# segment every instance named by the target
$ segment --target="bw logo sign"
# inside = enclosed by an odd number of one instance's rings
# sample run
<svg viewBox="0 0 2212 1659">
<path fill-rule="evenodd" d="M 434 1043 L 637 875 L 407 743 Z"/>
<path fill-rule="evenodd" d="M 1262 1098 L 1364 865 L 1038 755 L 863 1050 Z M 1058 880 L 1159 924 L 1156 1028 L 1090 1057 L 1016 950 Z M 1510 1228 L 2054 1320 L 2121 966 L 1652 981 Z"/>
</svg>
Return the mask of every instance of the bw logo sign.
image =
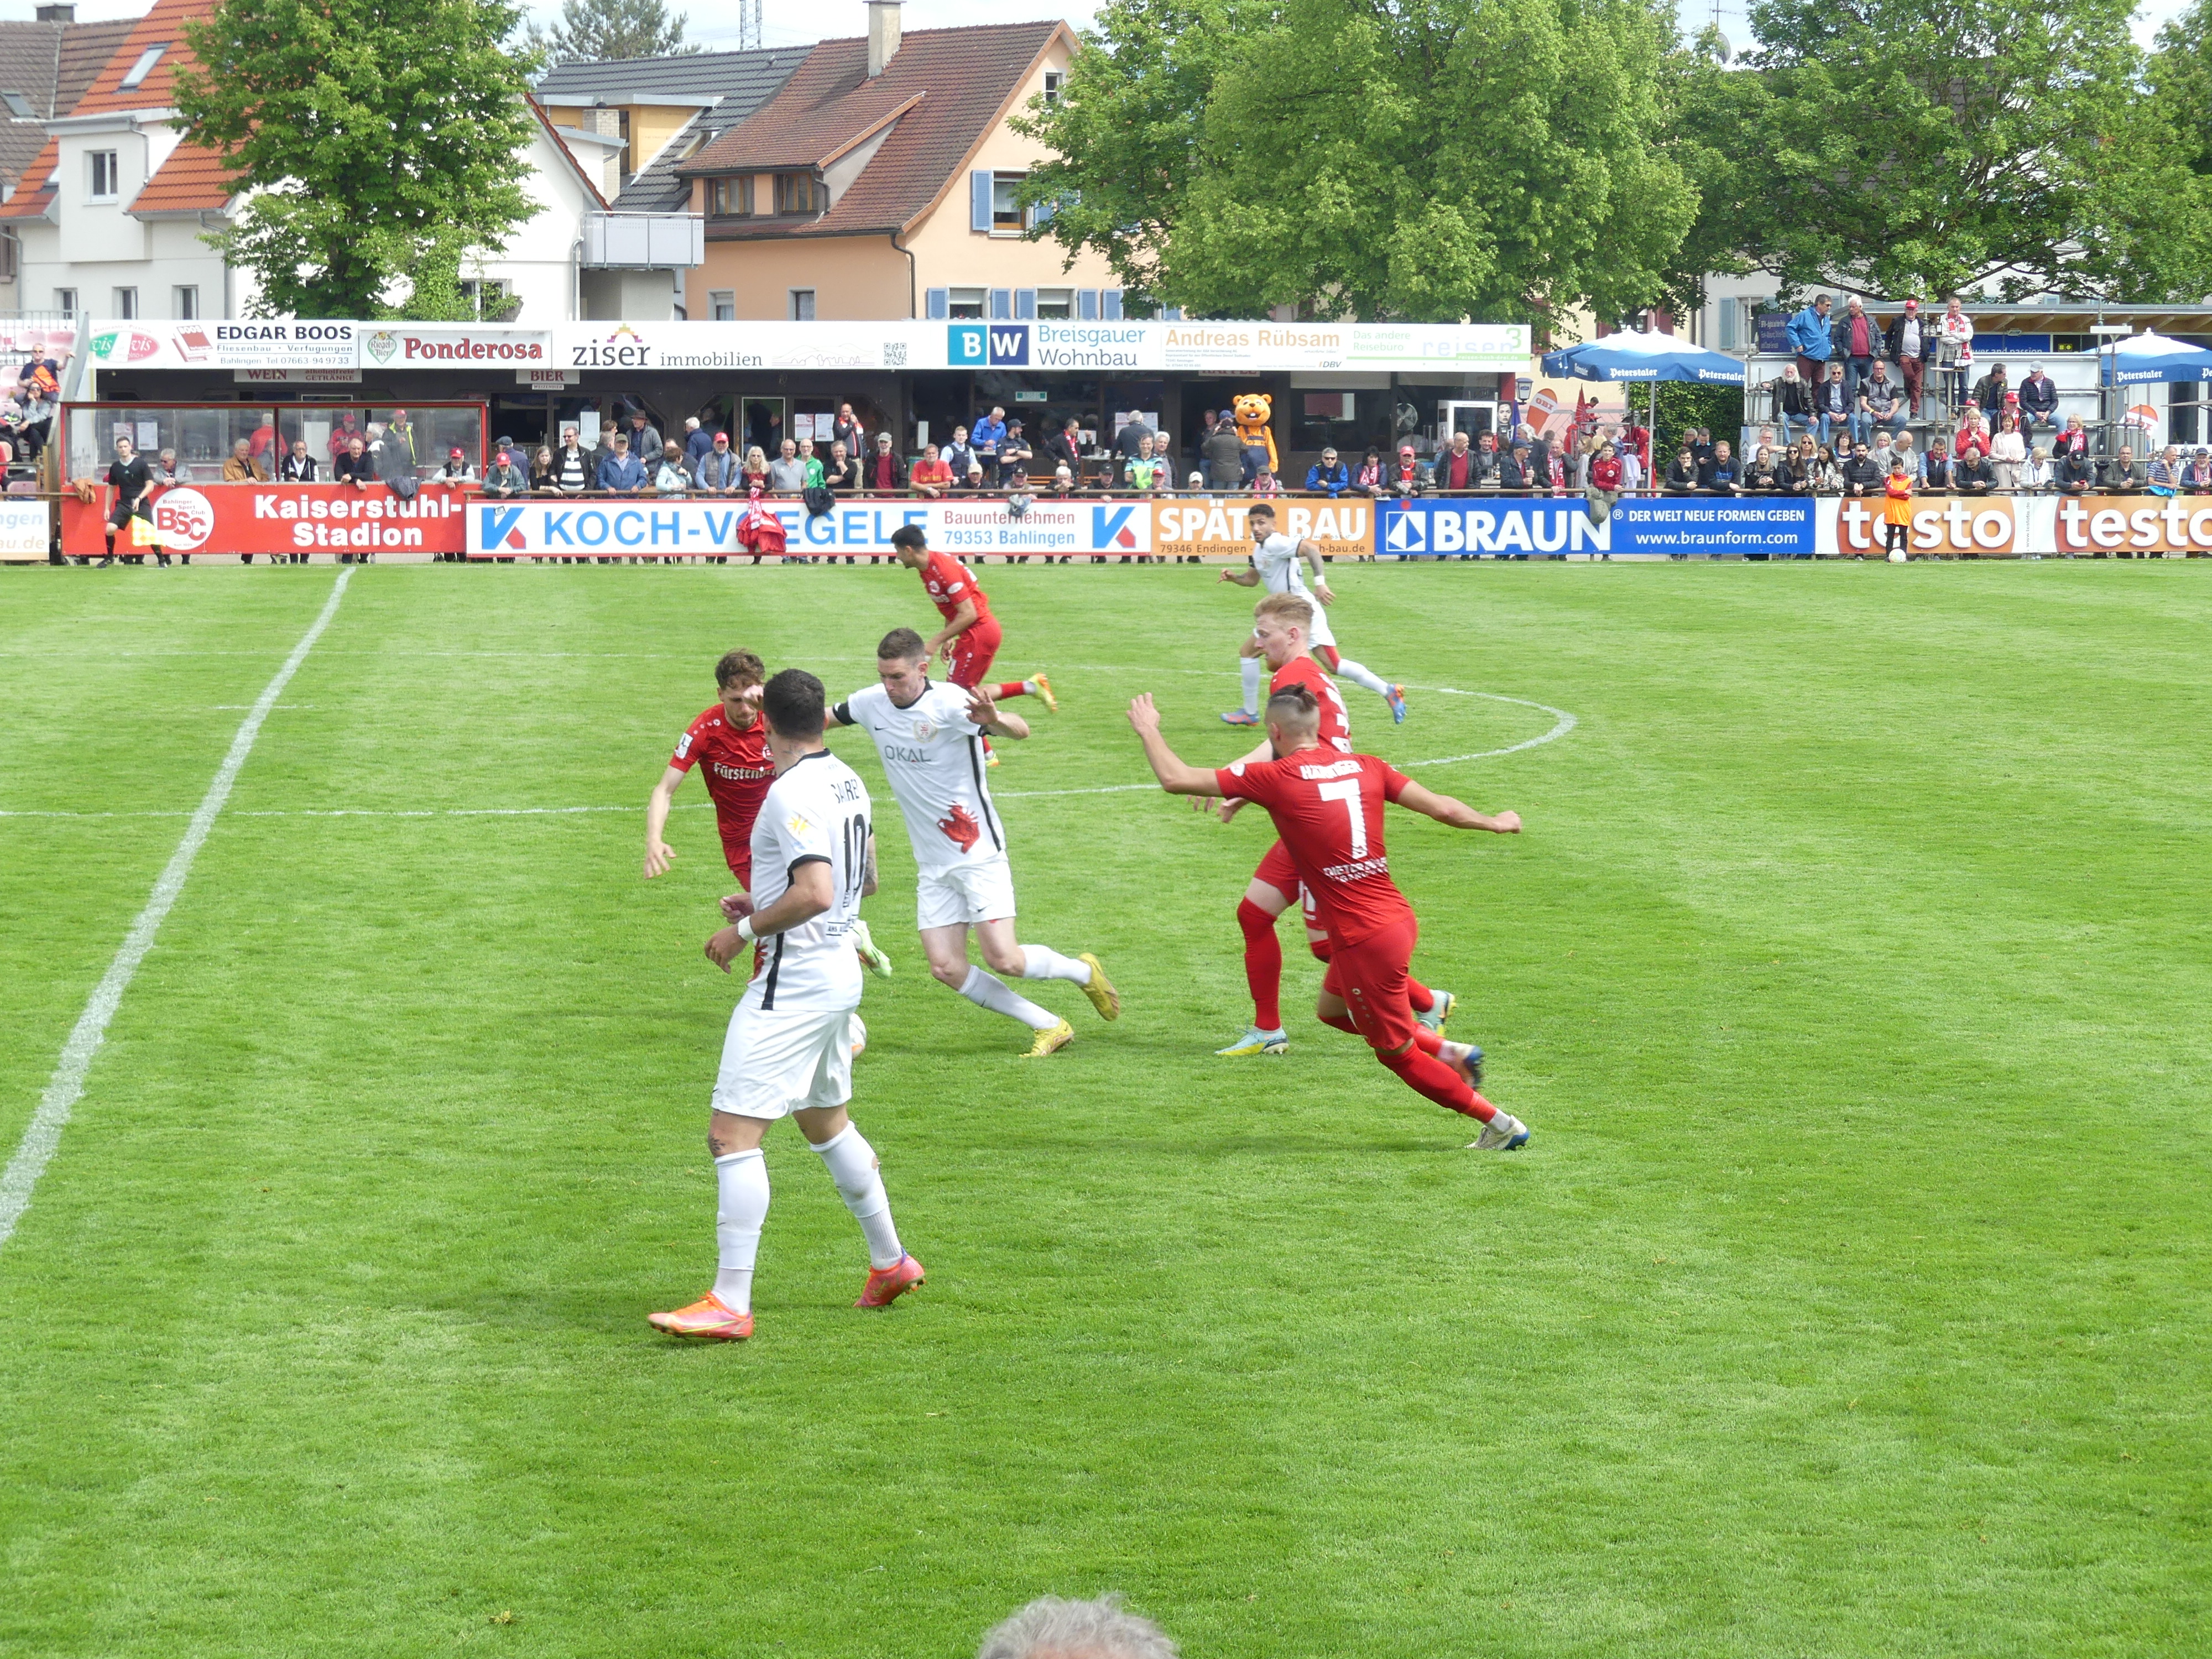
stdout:
<svg viewBox="0 0 2212 1659">
<path fill-rule="evenodd" d="M 948 325 L 947 363 L 952 368 L 1024 367 L 1030 366 L 1030 329 L 1028 324 L 991 323 L 959 323 Z"/>
</svg>

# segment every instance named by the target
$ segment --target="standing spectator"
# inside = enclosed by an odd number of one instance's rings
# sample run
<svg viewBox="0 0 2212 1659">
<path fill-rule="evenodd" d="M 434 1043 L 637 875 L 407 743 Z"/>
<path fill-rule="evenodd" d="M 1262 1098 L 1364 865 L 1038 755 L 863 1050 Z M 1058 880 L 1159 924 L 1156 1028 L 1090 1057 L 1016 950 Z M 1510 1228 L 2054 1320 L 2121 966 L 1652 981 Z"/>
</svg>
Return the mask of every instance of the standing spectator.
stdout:
<svg viewBox="0 0 2212 1659">
<path fill-rule="evenodd" d="M 1079 425 L 1076 419 L 1071 416 L 1064 421 L 1058 430 L 1046 438 L 1044 453 L 1046 460 L 1055 468 L 1066 467 L 1073 477 L 1079 470 L 1080 461 Z M 1206 432 L 1210 437 L 1214 422 L 1209 411 Z"/>
<path fill-rule="evenodd" d="M 396 408 L 378 447 L 379 477 L 388 484 L 403 478 L 412 481 L 419 478 L 423 459 L 416 447 L 416 436 L 405 408 Z"/>
<path fill-rule="evenodd" d="M 1263 459 L 1256 469 L 1250 488 L 1251 494 L 1264 499 L 1280 494 L 1280 485 L 1269 467 L 1266 465 Z"/>
<path fill-rule="evenodd" d="M 1632 443 L 1615 446 L 1615 456 L 1621 468 L 1620 492 L 1626 494 L 1639 492 L 1644 488 L 1646 481 L 1642 462 Z"/>
<path fill-rule="evenodd" d="M 1413 446 L 1405 443 L 1399 449 L 1397 465 L 1386 474 L 1385 488 L 1388 494 L 1399 499 L 1408 499 L 1427 494 L 1434 486 L 1431 471 L 1419 461 Z"/>
<path fill-rule="evenodd" d="M 888 494 L 904 489 L 907 483 L 907 470 L 902 459 L 895 453 L 892 435 L 886 432 L 876 434 L 875 453 L 864 468 L 865 487 L 873 492 Z"/>
<path fill-rule="evenodd" d="M 1844 366 L 1838 362 L 1828 364 L 1825 377 L 1817 384 L 1814 410 L 1819 422 L 1819 437 L 1823 443 L 1832 443 L 1838 433 L 1853 433 L 1855 408 L 1845 379 Z"/>
<path fill-rule="evenodd" d="M 532 459 L 529 476 L 529 489 L 532 494 L 556 494 L 562 492 L 562 486 L 554 449 L 548 446 L 540 446 Z"/>
<path fill-rule="evenodd" d="M 774 493 L 785 495 L 799 495 L 806 487 L 805 469 L 799 459 L 796 442 L 787 438 L 781 442 L 776 458 L 769 464 L 769 488 Z"/>
<path fill-rule="evenodd" d="M 965 425 L 956 425 L 950 442 L 941 453 L 942 458 L 951 470 L 956 478 L 964 478 L 971 467 L 980 464 L 969 439 L 969 429 Z"/>
<path fill-rule="evenodd" d="M 1917 419 L 1921 414 L 1925 361 L 1936 349 L 1936 335 L 1922 322 L 1918 299 L 1906 299 L 1903 311 L 1891 325 L 1885 340 L 1888 356 L 1897 363 L 1906 404 L 1912 418 Z"/>
<path fill-rule="evenodd" d="M 1829 318 L 1831 297 L 1823 293 L 1791 318 L 1786 328 L 1787 337 L 1796 356 L 1796 365 L 1802 379 L 1814 383 L 1825 377 L 1825 368 L 1834 351 Z"/>
<path fill-rule="evenodd" d="M 475 471 L 468 462 L 464 450 L 453 447 L 437 472 L 433 475 L 432 482 L 450 485 L 477 481 Z"/>
<path fill-rule="evenodd" d="M 693 476 L 699 489 L 708 494 L 732 494 L 740 487 L 742 472 L 739 458 L 731 447 L 727 433 L 719 430 L 710 434 L 709 447 L 698 463 Z"/>
<path fill-rule="evenodd" d="M 2047 449 L 2035 448 L 2021 468 L 2017 487 L 2022 493 L 2048 493 L 2055 487 L 2056 471 Z"/>
<path fill-rule="evenodd" d="M 1243 476 L 1244 449 L 1230 411 L 1224 410 L 1211 435 L 1205 440 L 1201 453 L 1209 488 L 1219 491 L 1233 490 L 1240 487 Z"/>
<path fill-rule="evenodd" d="M 483 482 L 483 493 L 489 498 L 504 500 L 522 495 L 530 489 L 530 477 L 517 463 L 514 452 L 507 447 L 497 451 L 495 465 L 487 471 Z"/>
<path fill-rule="evenodd" d="M 1340 460 L 1335 448 L 1332 447 L 1322 449 L 1319 460 L 1309 469 L 1305 482 L 1306 492 L 1322 494 L 1332 499 L 1339 498 L 1351 489 L 1350 472 Z"/>
<path fill-rule="evenodd" d="M 1624 444 L 1624 459 L 1632 454 L 1638 464 L 1640 472 L 1648 475 L 1652 466 L 1651 432 L 1638 422 L 1632 414 L 1622 434 Z M 1485 445 L 1489 445 L 1489 436 L 1486 434 Z"/>
<path fill-rule="evenodd" d="M 1148 491 L 1153 488 L 1157 477 L 1168 464 L 1155 457 L 1152 440 L 1148 430 L 1140 439 L 1136 453 L 1127 458 L 1123 463 L 1125 481 L 1132 489 Z"/>
<path fill-rule="evenodd" d="M 610 453 L 599 465 L 595 483 L 599 489 L 618 494 L 635 494 L 642 488 L 646 480 L 642 464 L 630 453 L 627 434 L 618 431 L 612 434 Z"/>
<path fill-rule="evenodd" d="M 2007 397 L 2010 392 L 2006 368 L 2001 361 L 1992 364 L 1988 372 L 1973 386 L 1972 398 L 1974 403 L 1990 421 L 1995 422 L 2004 410 Z"/>
<path fill-rule="evenodd" d="M 1848 386 L 1854 405 L 1882 343 L 1879 330 L 1865 314 L 1861 300 L 1856 295 L 1847 300 L 1844 315 L 1835 326 L 1836 354 L 1845 364 Z"/>
<path fill-rule="evenodd" d="M 865 450 L 864 428 L 854 415 L 852 405 L 848 402 L 840 404 L 838 414 L 832 424 L 831 435 L 834 443 L 844 443 L 848 457 L 859 457 Z"/>
<path fill-rule="evenodd" d="M 942 459 L 937 444 L 930 443 L 924 446 L 922 457 L 912 468 L 910 480 L 915 494 L 934 500 L 948 492 L 953 481 L 951 468 Z"/>
<path fill-rule="evenodd" d="M 1605 524 L 1618 502 L 1623 486 L 1623 466 L 1613 443 L 1602 443 L 1591 462 L 1584 490 L 1592 524 Z"/>
<path fill-rule="evenodd" d="M 824 486 L 836 494 L 849 495 L 858 492 L 862 487 L 862 468 L 860 460 L 848 453 L 842 441 L 834 441 L 831 446 L 830 460 L 824 470 Z"/>
<path fill-rule="evenodd" d="M 703 427 L 698 416 L 694 416 L 685 419 L 684 463 L 686 467 L 696 478 L 698 465 L 713 447 L 713 434 Z"/>
<path fill-rule="evenodd" d="M 770 465 L 762 447 L 756 445 L 748 447 L 744 456 L 740 487 L 748 495 L 769 493 L 772 489 Z"/>
<path fill-rule="evenodd" d="M 627 434 L 629 453 L 642 464 L 646 457 L 660 457 L 664 452 L 663 438 L 641 407 L 633 408 Z"/>
<path fill-rule="evenodd" d="M 1816 417 L 1814 388 L 1800 374 L 1795 361 L 1784 365 L 1781 378 L 1771 385 L 1777 420 L 1781 426 L 1784 441 L 1794 445 L 1800 426 L 1808 434 L 1814 430 Z"/>
<path fill-rule="evenodd" d="M 1034 454 L 1024 436 L 1023 421 L 1018 417 L 1006 422 L 1006 433 L 1001 442 L 1000 458 L 1000 485 L 1003 489 L 1018 489 L 1024 486 Z M 1164 461 L 1167 451 L 1163 440 L 1156 443 L 1155 453 Z"/>
<path fill-rule="evenodd" d="M 650 486 L 653 493 L 660 495 L 682 495 L 690 494 L 693 482 L 692 476 L 685 465 L 684 449 L 673 439 L 665 442 L 651 477 Z"/>
<path fill-rule="evenodd" d="M 165 488 L 176 485 L 183 481 L 177 464 L 177 455 L 174 448 L 163 448 L 150 468 L 152 485 L 158 488 Z"/>
<path fill-rule="evenodd" d="M 349 409 L 340 414 L 328 441 L 329 456 L 333 465 L 345 453 L 352 439 L 362 434 L 358 414 Z"/>
<path fill-rule="evenodd" d="M 1003 407 L 994 404 L 988 415 L 975 422 L 971 434 L 971 441 L 977 459 L 983 463 L 987 482 L 995 484 L 1000 464 L 1000 448 L 1006 436 L 1005 412 Z"/>
<path fill-rule="evenodd" d="M 2123 445 L 2113 460 L 2106 466 L 2100 482 L 2104 491 L 2112 494 L 2132 494 L 2140 492 L 2145 483 L 2144 471 L 2135 463 L 2131 447 Z"/>
<path fill-rule="evenodd" d="M 358 432 L 349 440 L 345 451 L 336 459 L 333 467 L 333 483 L 351 483 L 358 489 L 365 489 L 369 483 L 375 481 L 375 467 L 373 459 L 368 455 L 365 439 Z"/>
<path fill-rule="evenodd" d="M 1124 461 L 1133 457 L 1140 442 L 1155 435 L 1140 416 L 1135 416 L 1115 434 L 1115 449 Z"/>
<path fill-rule="evenodd" d="M 971 461 L 965 475 L 955 473 L 952 488 L 954 492 L 965 495 L 981 495 L 984 491 L 982 470 L 980 461 Z"/>
<path fill-rule="evenodd" d="M 1904 459 L 1917 484 L 1920 481 L 1922 475 L 1922 458 L 1916 447 L 1912 436 L 1909 431 L 1897 434 L 1892 449 L 1892 458 Z"/>
<path fill-rule="evenodd" d="M 804 489 L 823 487 L 825 483 L 825 469 L 821 459 L 817 458 L 813 440 L 810 438 L 798 441 L 798 457 L 802 471 Z"/>
<path fill-rule="evenodd" d="M 1947 394 L 1954 407 L 1964 399 L 1973 362 L 1973 323 L 1963 312 L 1961 300 L 1955 295 L 1948 300 L 1945 315 L 1937 323 L 1937 363 L 1947 377 Z"/>
<path fill-rule="evenodd" d="M 1923 483 L 1930 493 L 1948 493 L 1953 461 L 1948 448 L 1939 438 L 1922 454 L 1919 472 Z"/>
<path fill-rule="evenodd" d="M 563 494 L 576 495 L 591 487 L 595 477 L 596 463 L 579 442 L 579 428 L 570 425 L 562 428 L 562 444 L 553 458 L 553 475 L 558 488 Z"/>
<path fill-rule="evenodd" d="M 1479 454 L 1470 447 L 1467 433 L 1455 430 L 1445 452 L 1435 459 L 1431 469 L 1438 489 L 1452 492 L 1470 491 L 1479 487 L 1483 480 Z M 1309 489 L 1316 487 L 1310 479 Z"/>
<path fill-rule="evenodd" d="M 1900 386 L 1888 378 L 1886 362 L 1877 360 L 1872 365 L 1870 374 L 1861 386 L 1858 406 L 1863 420 L 1858 434 L 1863 441 L 1876 428 L 1893 434 L 1904 431 L 1908 422 L 1907 410 L 1900 395 Z"/>
<path fill-rule="evenodd" d="M 294 484 L 313 483 L 318 481 L 319 464 L 310 453 L 305 438 L 295 438 L 289 453 L 279 464 L 277 482 Z"/>
<path fill-rule="evenodd" d="M 1989 454 L 1998 489 L 2008 492 L 2018 488 L 2020 471 L 2027 458 L 2027 445 L 2017 415 L 2008 413 L 2001 417 L 1998 430 L 1992 435 Z"/>
<path fill-rule="evenodd" d="M 2054 432 L 2057 430 L 2057 389 L 2038 362 L 2031 364 L 2027 376 L 2021 384 L 2018 392 L 2024 433 L 2031 436 L 2039 422 Z"/>
<path fill-rule="evenodd" d="M 1701 468 L 1701 482 L 1704 487 L 1713 493 L 1729 495 L 1739 493 L 1740 470 L 1733 455 L 1730 445 L 1724 440 L 1714 444 L 1712 461 Z"/>
</svg>

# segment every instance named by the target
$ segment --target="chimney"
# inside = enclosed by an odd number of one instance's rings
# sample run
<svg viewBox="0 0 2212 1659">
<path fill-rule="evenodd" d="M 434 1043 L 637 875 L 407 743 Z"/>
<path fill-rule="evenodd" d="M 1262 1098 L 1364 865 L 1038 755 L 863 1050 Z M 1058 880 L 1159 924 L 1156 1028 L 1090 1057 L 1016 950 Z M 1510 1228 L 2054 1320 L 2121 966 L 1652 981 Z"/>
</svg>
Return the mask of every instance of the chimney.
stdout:
<svg viewBox="0 0 2212 1659">
<path fill-rule="evenodd" d="M 76 22 L 74 0 L 65 0 L 60 3 L 40 3 L 36 8 L 35 19 L 38 22 L 70 24 Z"/>
<path fill-rule="evenodd" d="M 872 79 L 880 76 L 900 47 L 902 34 L 900 0 L 866 0 L 869 21 L 867 76 Z"/>
</svg>

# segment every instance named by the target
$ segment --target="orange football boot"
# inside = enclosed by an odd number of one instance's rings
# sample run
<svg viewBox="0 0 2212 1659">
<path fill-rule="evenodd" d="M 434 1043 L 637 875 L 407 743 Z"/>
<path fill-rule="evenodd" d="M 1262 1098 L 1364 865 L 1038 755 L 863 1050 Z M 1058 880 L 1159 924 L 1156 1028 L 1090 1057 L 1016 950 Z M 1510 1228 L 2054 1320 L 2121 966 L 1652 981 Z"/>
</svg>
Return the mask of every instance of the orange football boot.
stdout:
<svg viewBox="0 0 2212 1659">
<path fill-rule="evenodd" d="M 732 1311 L 711 1292 L 696 1302 L 677 1311 L 650 1313 L 647 1322 L 658 1329 L 672 1335 L 720 1340 L 742 1340 L 750 1338 L 754 1328 L 753 1315 Z"/>
<path fill-rule="evenodd" d="M 887 1308 L 897 1297 L 924 1282 L 925 1273 L 921 1264 L 909 1254 L 905 1254 L 897 1263 L 888 1268 L 871 1269 L 861 1294 L 854 1305 L 865 1309 Z"/>
</svg>

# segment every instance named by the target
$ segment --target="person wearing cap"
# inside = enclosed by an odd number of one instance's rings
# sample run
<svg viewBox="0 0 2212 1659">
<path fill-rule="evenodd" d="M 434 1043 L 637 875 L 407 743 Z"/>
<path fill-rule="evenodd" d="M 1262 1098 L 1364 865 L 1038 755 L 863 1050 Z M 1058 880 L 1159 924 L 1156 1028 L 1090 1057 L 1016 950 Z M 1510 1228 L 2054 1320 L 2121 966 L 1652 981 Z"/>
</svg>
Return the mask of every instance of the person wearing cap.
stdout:
<svg viewBox="0 0 2212 1659">
<path fill-rule="evenodd" d="M 642 465 L 647 458 L 658 458 L 665 452 L 662 436 L 650 421 L 645 410 L 641 407 L 633 409 L 630 416 L 630 425 L 626 433 L 630 455 Z"/>
<path fill-rule="evenodd" d="M 710 493 L 732 493 L 739 487 L 741 471 L 741 459 L 731 447 L 727 432 L 717 430 L 708 434 L 708 447 L 697 463 L 693 475 L 699 490 Z"/>
<path fill-rule="evenodd" d="M 1218 422 L 1201 446 L 1201 459 L 1210 489 L 1225 492 L 1240 488 L 1243 480 L 1244 447 L 1234 424 L 1233 411 L 1222 410 Z"/>
<path fill-rule="evenodd" d="M 380 477 L 388 483 L 401 477 L 418 477 L 422 458 L 416 448 L 415 433 L 404 408 L 396 408 L 385 428 L 377 448 Z"/>
<path fill-rule="evenodd" d="M 1017 417 L 1006 422 L 1006 433 L 1000 444 L 999 480 L 1000 487 L 1009 489 L 1021 489 L 1025 483 L 1030 466 L 1034 459 L 1034 452 L 1024 436 L 1023 419 Z M 1163 446 L 1158 453 L 1165 454 Z"/>
<path fill-rule="evenodd" d="M 611 434 L 610 452 L 599 463 L 595 479 L 598 489 L 611 493 L 635 494 L 643 488 L 646 479 L 643 464 L 629 451 L 628 434 L 618 430 Z"/>
<path fill-rule="evenodd" d="M 449 485 L 476 481 L 477 476 L 474 468 L 468 463 L 464 449 L 457 447 L 451 448 L 438 472 L 434 475 L 432 481 Z"/>
<path fill-rule="evenodd" d="M 2185 465 L 2182 474 L 2181 487 L 2191 493 L 2202 493 L 2212 489 L 2212 451 L 2200 447 Z"/>
<path fill-rule="evenodd" d="M 1537 482 L 1531 446 L 1525 438 L 1517 437 L 1500 459 L 1495 480 L 1499 489 L 1515 494 L 1526 493 L 1536 486 Z"/>
<path fill-rule="evenodd" d="M 661 453 L 651 468 L 649 487 L 653 494 L 663 495 L 688 495 L 693 486 L 692 476 L 685 465 L 684 450 L 674 440 L 665 441 Z"/>
<path fill-rule="evenodd" d="M 2039 422 L 2056 433 L 2058 428 L 2057 413 L 2058 389 L 2044 372 L 2040 362 L 2033 362 L 2017 392 L 2024 430 L 2032 434 Z"/>
<path fill-rule="evenodd" d="M 1413 445 L 1407 443 L 1400 447 L 1395 461 L 1385 474 L 1384 492 L 1395 498 L 1407 499 L 1428 494 L 1434 487 L 1431 470 L 1419 460 Z"/>
<path fill-rule="evenodd" d="M 1333 446 L 1322 448 L 1319 460 L 1309 469 L 1304 485 L 1305 492 L 1323 494 L 1332 499 L 1340 497 L 1351 489 L 1351 480 L 1348 470 L 1340 459 L 1338 452 Z"/>
<path fill-rule="evenodd" d="M 497 453 L 495 463 L 483 476 L 483 493 L 488 498 L 504 499 L 522 495 L 529 490 L 530 479 L 518 462 L 516 453 L 510 447 L 502 447 Z"/>
</svg>

